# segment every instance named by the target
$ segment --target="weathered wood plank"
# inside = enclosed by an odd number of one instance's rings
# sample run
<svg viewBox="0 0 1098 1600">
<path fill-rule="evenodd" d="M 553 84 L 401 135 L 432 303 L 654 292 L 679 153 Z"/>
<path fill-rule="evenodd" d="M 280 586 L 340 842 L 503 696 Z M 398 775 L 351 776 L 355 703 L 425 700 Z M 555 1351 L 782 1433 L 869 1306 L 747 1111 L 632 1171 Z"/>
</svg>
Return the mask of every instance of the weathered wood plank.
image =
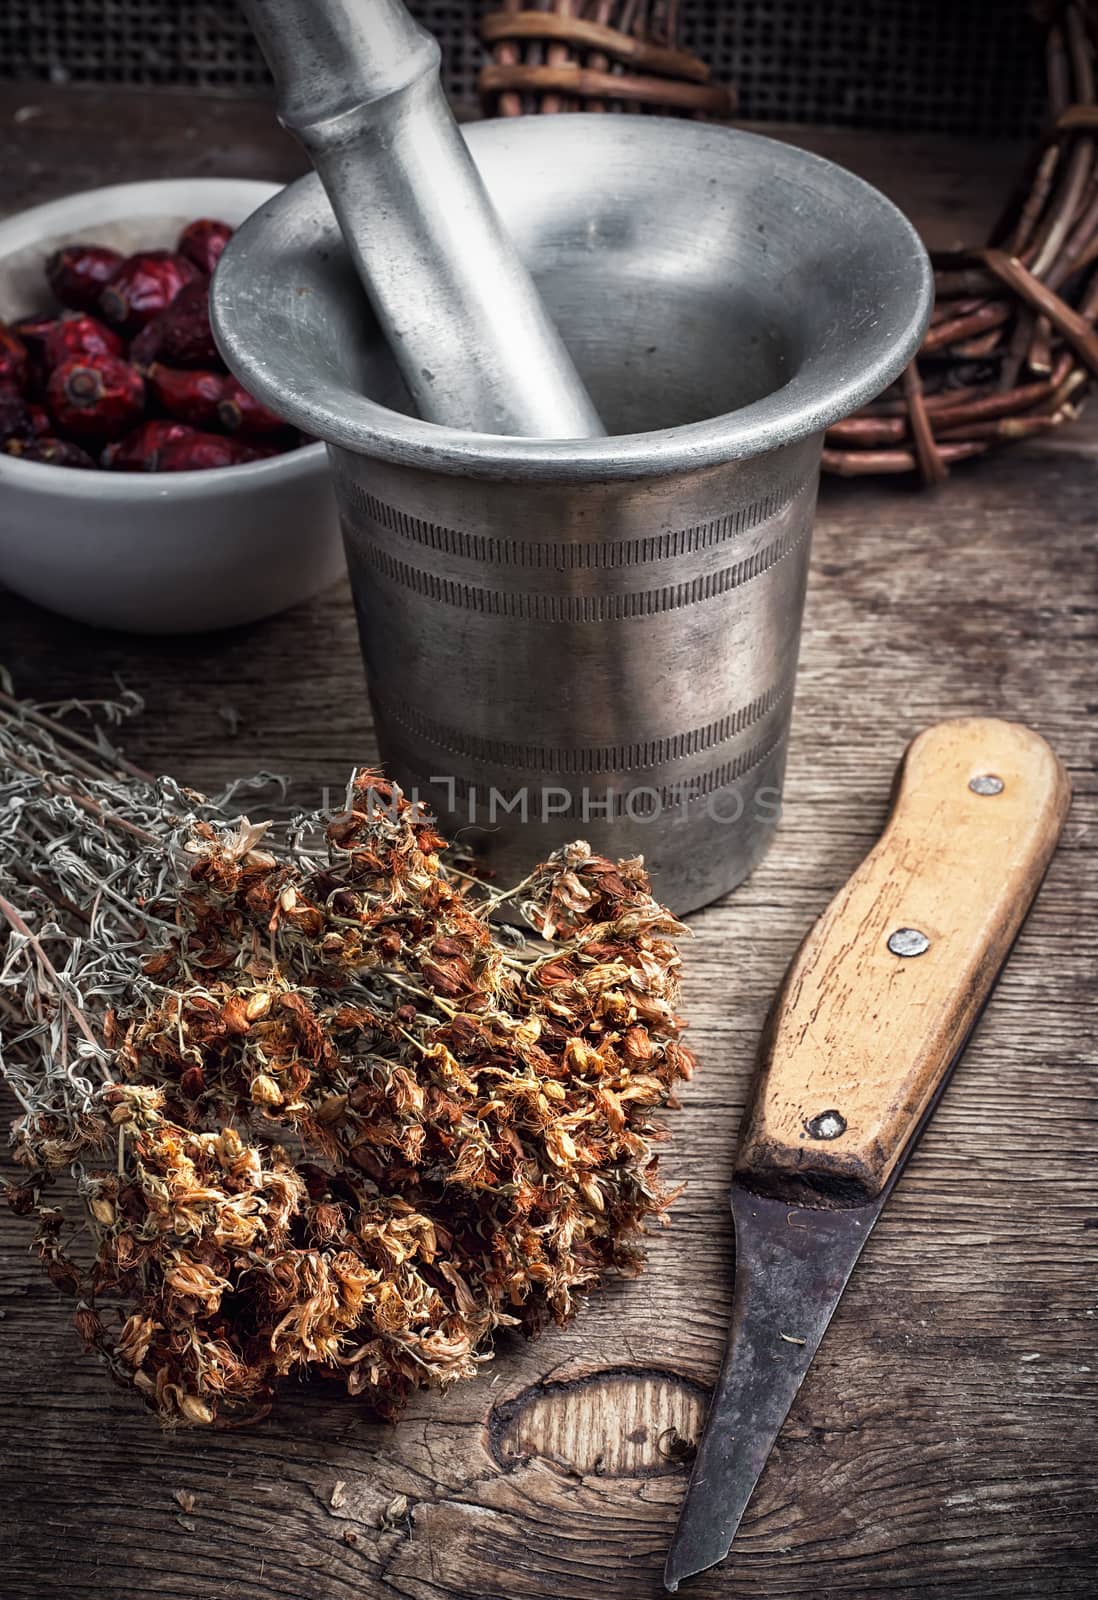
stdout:
<svg viewBox="0 0 1098 1600">
<path fill-rule="evenodd" d="M 785 815 L 773 852 L 736 895 L 692 919 L 686 1002 L 702 1067 L 668 1122 L 665 1173 L 689 1188 L 651 1245 L 648 1273 L 595 1294 L 578 1322 L 531 1345 L 506 1340 L 480 1380 L 442 1399 L 419 1398 L 395 1429 L 369 1423 L 344 1397 L 294 1388 L 276 1418 L 254 1433 L 165 1436 L 77 1352 L 63 1303 L 26 1254 L 26 1224 L 0 1217 L 0 1503 L 6 1532 L 3 1600 L 177 1597 L 190 1600 L 633 1600 L 653 1595 L 685 1479 L 676 1435 L 692 1433 L 718 1362 L 729 1301 L 731 1246 L 725 1190 L 761 1018 L 798 940 L 871 843 L 884 818 L 893 766 L 913 733 L 940 717 L 983 712 L 1031 721 L 1067 761 L 1077 794 L 1060 851 L 972 1046 L 867 1249 L 723 1569 L 693 1584 L 698 1600 L 899 1600 L 1074 1600 L 1094 1594 L 1098 1485 L 1092 1438 L 1098 1407 L 1098 1183 L 1094 1161 L 1095 831 L 1095 475 L 1085 442 L 1067 449 L 1062 440 L 960 471 L 933 499 L 897 485 L 827 484 L 821 502 Z M 189 641 L 141 641 L 91 632 L 0 595 L 0 653 L 26 692 L 48 697 L 109 691 L 114 672 L 147 696 L 148 711 L 126 734 L 131 755 L 203 786 L 260 765 L 290 773 L 304 802 L 374 751 L 347 596 L 339 589 L 279 619 L 228 635 Z M 215 155 L 194 109 L 196 162 L 258 172 L 263 142 Z M 935 192 L 968 198 L 986 187 L 981 168 L 942 161 Z M 65 160 L 56 108 L 40 181 L 58 193 Z M 894 190 L 901 195 L 912 146 L 893 145 Z M 194 1493 L 193 1529 L 181 1524 L 175 1488 Z M 181 144 L 157 158 L 166 169 L 188 170 Z M 0 192 L 18 204 L 30 193 L 14 178 Z M 863 146 L 878 168 L 887 140 Z"/>
</svg>

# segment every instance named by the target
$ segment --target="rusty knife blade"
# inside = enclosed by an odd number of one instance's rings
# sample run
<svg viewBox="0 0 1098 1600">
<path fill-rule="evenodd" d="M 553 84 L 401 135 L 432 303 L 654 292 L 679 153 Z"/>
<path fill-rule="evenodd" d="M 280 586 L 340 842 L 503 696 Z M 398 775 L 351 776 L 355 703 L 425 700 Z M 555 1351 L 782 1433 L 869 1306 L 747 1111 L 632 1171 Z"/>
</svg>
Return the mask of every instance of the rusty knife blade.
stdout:
<svg viewBox="0 0 1098 1600">
<path fill-rule="evenodd" d="M 736 1183 L 731 1187 L 736 1257 L 731 1325 L 725 1353 L 665 1568 L 664 1587 L 675 1593 L 680 1581 L 719 1562 L 726 1556 L 774 1443 L 817 1350 L 863 1246 L 887 1200 L 887 1192 L 871 1203 L 842 1210 L 811 1208 L 756 1195 Z"/>
</svg>

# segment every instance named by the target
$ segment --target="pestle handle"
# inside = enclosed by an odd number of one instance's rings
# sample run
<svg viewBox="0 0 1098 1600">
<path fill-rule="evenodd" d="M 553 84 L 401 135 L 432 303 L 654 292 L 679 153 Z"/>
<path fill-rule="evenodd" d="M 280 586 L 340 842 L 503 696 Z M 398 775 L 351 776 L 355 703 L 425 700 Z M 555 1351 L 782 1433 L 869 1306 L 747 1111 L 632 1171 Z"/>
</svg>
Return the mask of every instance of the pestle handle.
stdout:
<svg viewBox="0 0 1098 1600">
<path fill-rule="evenodd" d="M 484 187 L 441 89 L 438 44 L 410 15 L 401 0 L 243 0 L 244 9 L 277 82 L 280 121 L 303 143 L 323 184 L 357 269 L 420 414 L 427 420 L 478 432 L 560 439 L 602 435 L 605 431 L 574 365 Z"/>
</svg>

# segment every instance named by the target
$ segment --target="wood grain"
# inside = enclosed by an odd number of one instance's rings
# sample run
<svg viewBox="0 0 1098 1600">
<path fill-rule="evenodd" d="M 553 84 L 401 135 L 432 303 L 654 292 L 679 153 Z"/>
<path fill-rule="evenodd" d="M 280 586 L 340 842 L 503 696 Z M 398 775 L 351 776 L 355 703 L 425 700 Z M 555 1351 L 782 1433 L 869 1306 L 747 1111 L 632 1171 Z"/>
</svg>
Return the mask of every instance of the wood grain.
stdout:
<svg viewBox="0 0 1098 1600">
<path fill-rule="evenodd" d="M 891 813 L 882 837 L 810 931 L 787 972 L 764 1032 L 759 1071 L 735 1167 L 741 1180 L 765 1193 L 844 1204 L 870 1201 L 882 1192 L 979 1015 L 1047 869 L 1070 806 L 1070 783 L 1062 764 L 1044 739 L 1021 725 L 991 718 L 962 718 L 923 731 L 908 748 L 897 776 Z M 923 950 L 893 950 L 893 940 L 903 932 L 928 942 Z M 998 784 L 998 792 L 980 793 L 972 784 Z"/>
<path fill-rule="evenodd" d="M 735 1140 L 763 1018 L 799 940 L 881 833 L 896 760 L 915 733 L 944 717 L 995 714 L 1032 724 L 1066 760 L 1076 793 L 1061 848 L 974 1039 L 862 1257 L 725 1564 L 682 1593 L 719 1600 L 1093 1600 L 1098 1552 L 1098 1271 L 1094 1015 L 1098 897 L 1095 754 L 1095 427 L 957 472 L 935 497 L 899 485 L 827 483 L 821 496 L 783 820 L 771 854 L 734 896 L 691 919 L 684 1002 L 701 1066 L 668 1124 L 663 1173 L 688 1188 L 650 1247 L 648 1273 L 595 1293 L 578 1321 L 531 1344 L 506 1340 L 478 1382 L 414 1404 L 399 1426 L 383 1428 L 323 1389 L 291 1389 L 279 1414 L 255 1433 L 165 1436 L 76 1349 L 65 1305 L 29 1255 L 26 1223 L 0 1217 L 0 1504 L 2 1600 L 655 1600 L 686 1474 L 678 1434 L 692 1429 L 686 1396 L 709 1391 L 722 1351 L 732 1285 L 728 1190 Z M 375 753 L 348 594 L 340 588 L 286 615 L 245 630 L 194 640 L 144 641 L 86 630 L 0 595 L 0 654 L 25 692 L 47 698 L 111 691 L 116 673 L 147 697 L 147 713 L 122 733 L 132 757 L 205 787 L 259 766 L 287 772 L 303 804 Z M 0 194 L 11 205 L 154 170 L 280 173 L 286 146 L 257 132 L 261 111 L 155 96 L 41 94 L 37 86 L 13 102 L 44 108 L 18 125 L 5 113 Z M 949 142 L 814 133 L 812 143 L 881 181 L 943 242 L 982 226 L 1001 198 L 1010 155 Z M 172 1496 L 180 1488 L 196 1497 L 189 1517 Z M 652 1436 L 672 1458 L 653 1471 Z"/>
</svg>

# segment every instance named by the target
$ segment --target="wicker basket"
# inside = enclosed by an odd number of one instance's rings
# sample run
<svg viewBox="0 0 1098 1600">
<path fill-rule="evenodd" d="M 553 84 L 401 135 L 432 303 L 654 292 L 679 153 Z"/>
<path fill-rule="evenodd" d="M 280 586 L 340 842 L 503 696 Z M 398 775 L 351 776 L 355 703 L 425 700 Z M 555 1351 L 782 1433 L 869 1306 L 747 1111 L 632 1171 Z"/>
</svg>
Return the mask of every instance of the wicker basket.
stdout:
<svg viewBox="0 0 1098 1600">
<path fill-rule="evenodd" d="M 731 117 L 736 99 L 729 89 L 712 84 L 706 62 L 677 47 L 679 0 L 552 0 L 541 10 L 517 0 L 503 0 L 503 5 L 481 18 L 481 39 L 491 48 L 492 60 L 480 73 L 479 90 L 485 115 L 514 116 L 528 112 L 603 111 L 612 108 L 692 116 Z"/>
<path fill-rule="evenodd" d="M 1098 45 L 1098 0 L 1068 0 L 1038 9 L 1046 22 L 1050 123 L 986 246 L 935 258 L 937 296 L 933 322 L 918 357 L 896 386 L 869 407 L 828 431 L 824 470 L 849 476 L 918 472 L 927 484 L 943 481 L 951 464 L 1071 422 L 1098 367 L 1098 271 L 1098 111 L 1094 68 Z M 509 0 L 482 19 L 482 37 L 494 55 L 479 79 L 483 104 L 491 115 L 622 108 L 728 118 L 734 109 L 733 92 L 710 84 L 704 62 L 676 48 L 677 0 L 550 0 L 547 10 L 519 10 L 520 0 Z"/>
<path fill-rule="evenodd" d="M 933 321 L 918 358 L 898 386 L 864 411 L 828 431 L 824 468 L 847 476 L 918 471 L 928 484 L 943 480 L 952 462 L 983 454 L 994 446 L 1048 431 L 1074 419 L 1090 378 L 1098 372 L 1098 275 L 1093 270 L 1098 257 L 1098 106 L 1095 99 L 1095 56 L 1098 45 L 1098 5 L 1071 0 L 1053 10 L 1046 44 L 1051 120 L 986 247 L 935 257 L 937 295 Z"/>
</svg>

